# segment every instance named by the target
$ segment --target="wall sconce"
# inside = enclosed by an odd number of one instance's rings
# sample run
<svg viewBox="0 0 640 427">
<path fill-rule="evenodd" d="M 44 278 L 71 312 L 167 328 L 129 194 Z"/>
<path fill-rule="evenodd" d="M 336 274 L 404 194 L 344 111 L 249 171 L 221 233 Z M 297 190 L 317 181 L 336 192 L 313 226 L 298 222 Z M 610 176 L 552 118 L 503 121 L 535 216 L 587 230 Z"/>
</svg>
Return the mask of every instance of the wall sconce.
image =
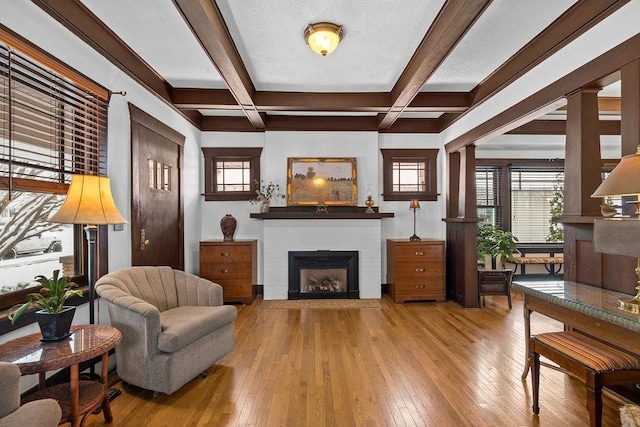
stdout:
<svg viewBox="0 0 640 427">
<path fill-rule="evenodd" d="M 332 23 L 326 22 L 319 22 L 321 23 L 309 24 L 305 30 L 304 34 L 305 40 L 311 50 L 323 56 L 331 53 L 335 50 L 342 39 L 344 33 L 342 27 Z"/>
<path fill-rule="evenodd" d="M 416 210 L 422 209 L 420 207 L 419 200 L 417 199 L 412 199 L 410 202 L 410 209 L 413 210 L 414 222 L 413 226 L 414 232 L 414 234 L 410 237 L 410 241 L 421 241 L 420 237 L 417 236 L 416 231 Z"/>
</svg>

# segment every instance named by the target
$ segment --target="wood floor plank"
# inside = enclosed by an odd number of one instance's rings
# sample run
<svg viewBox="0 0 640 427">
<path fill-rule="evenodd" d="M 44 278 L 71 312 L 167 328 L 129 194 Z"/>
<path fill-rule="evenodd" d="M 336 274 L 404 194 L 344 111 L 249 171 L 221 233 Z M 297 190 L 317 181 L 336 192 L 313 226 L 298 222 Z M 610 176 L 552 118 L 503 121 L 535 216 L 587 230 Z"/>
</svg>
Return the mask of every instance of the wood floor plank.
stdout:
<svg viewBox="0 0 640 427">
<path fill-rule="evenodd" d="M 124 393 L 112 402 L 113 423 L 105 423 L 102 415 L 89 415 L 85 426 L 372 426 L 588 426 L 585 385 L 558 371 L 543 367 L 541 373 L 540 416 L 533 415 L 530 377 L 521 381 L 525 352 L 521 294 L 513 293 L 513 310 L 508 310 L 506 298 L 488 296 L 483 309 L 464 309 L 453 303 L 415 302 L 395 304 L 385 295 L 380 308 L 342 309 L 272 309 L 260 297 L 250 306 L 238 306 L 235 350 L 207 370 L 207 378 L 196 378 L 172 395 L 152 396 L 152 392 L 122 383 L 114 384 Z M 603 426 L 618 426 L 620 401 L 607 392 L 604 397 Z M 535 333 L 562 330 L 562 324 L 534 313 L 531 330 Z"/>
</svg>

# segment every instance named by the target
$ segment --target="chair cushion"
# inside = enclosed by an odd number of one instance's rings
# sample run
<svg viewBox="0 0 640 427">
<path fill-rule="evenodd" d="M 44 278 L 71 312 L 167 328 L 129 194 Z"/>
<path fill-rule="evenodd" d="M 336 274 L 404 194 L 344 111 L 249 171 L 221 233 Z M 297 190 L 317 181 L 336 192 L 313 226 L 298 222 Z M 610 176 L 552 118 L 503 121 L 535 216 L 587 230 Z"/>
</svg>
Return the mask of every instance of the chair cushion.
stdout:
<svg viewBox="0 0 640 427">
<path fill-rule="evenodd" d="M 620 412 L 622 427 L 636 427 L 640 426 L 640 406 L 633 404 L 626 404 L 620 408 Z"/>
<path fill-rule="evenodd" d="M 172 353 L 177 351 L 185 347 L 191 343 L 207 335 L 213 331 L 234 321 L 237 315 L 237 309 L 233 306 L 218 306 L 214 307 L 206 306 L 182 306 L 167 310 L 160 313 L 160 319 L 162 331 L 158 338 L 158 347 L 161 351 Z"/>
<path fill-rule="evenodd" d="M 635 355 L 622 351 L 573 331 L 567 331 L 565 332 L 543 333 L 535 336 L 536 340 L 563 353 L 569 357 L 590 368 L 597 372 L 640 368 L 640 359 Z"/>
</svg>

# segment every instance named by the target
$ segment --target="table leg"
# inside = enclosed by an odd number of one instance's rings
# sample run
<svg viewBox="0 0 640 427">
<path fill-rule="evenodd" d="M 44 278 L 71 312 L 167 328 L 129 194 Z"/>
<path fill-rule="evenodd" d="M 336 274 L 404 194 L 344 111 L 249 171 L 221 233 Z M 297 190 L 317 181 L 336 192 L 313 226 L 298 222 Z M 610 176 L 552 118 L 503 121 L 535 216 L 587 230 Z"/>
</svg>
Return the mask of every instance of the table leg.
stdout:
<svg viewBox="0 0 640 427">
<path fill-rule="evenodd" d="M 77 427 L 80 426 L 79 411 L 79 367 L 77 363 L 70 366 L 70 382 L 69 386 L 70 388 L 70 422 L 73 427 Z"/>
<path fill-rule="evenodd" d="M 102 405 L 102 409 L 105 420 L 111 422 L 113 418 L 108 397 L 108 352 L 105 352 L 102 356 L 102 369 L 101 380 L 104 387 L 105 394 Z"/>
<path fill-rule="evenodd" d="M 525 363 L 524 370 L 521 377 L 524 380 L 527 376 L 530 369 L 529 346 L 529 338 L 531 337 L 530 328 L 530 322 L 531 310 L 527 308 L 527 297 L 525 294 L 523 303 L 524 311 L 524 321 L 525 343 Z"/>
<path fill-rule="evenodd" d="M 39 375 L 39 385 L 38 389 L 41 390 L 45 389 L 46 387 L 46 379 L 45 372 L 40 372 Z"/>
</svg>

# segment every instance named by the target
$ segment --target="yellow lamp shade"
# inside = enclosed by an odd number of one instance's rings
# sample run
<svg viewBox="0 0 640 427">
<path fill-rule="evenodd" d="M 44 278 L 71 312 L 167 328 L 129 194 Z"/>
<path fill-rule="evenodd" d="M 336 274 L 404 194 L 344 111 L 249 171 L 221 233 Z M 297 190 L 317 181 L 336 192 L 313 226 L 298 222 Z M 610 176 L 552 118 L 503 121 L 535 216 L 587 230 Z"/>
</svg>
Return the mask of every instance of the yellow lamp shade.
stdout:
<svg viewBox="0 0 640 427">
<path fill-rule="evenodd" d="M 342 27 L 335 24 L 324 22 L 311 24 L 305 29 L 305 38 L 306 42 L 313 51 L 323 56 L 329 54 L 335 50 L 340 42 L 343 34 Z"/>
<path fill-rule="evenodd" d="M 127 222 L 118 210 L 113 199 L 110 185 L 110 181 L 108 177 L 92 175 L 73 175 L 71 181 L 66 198 L 63 204 L 55 214 L 49 218 L 49 222 L 59 223 L 97 225 L 116 224 L 122 224 Z"/>
<path fill-rule="evenodd" d="M 591 197 L 626 196 L 634 196 L 640 194 L 640 153 L 624 156 L 619 163 L 595 191 Z"/>
</svg>

